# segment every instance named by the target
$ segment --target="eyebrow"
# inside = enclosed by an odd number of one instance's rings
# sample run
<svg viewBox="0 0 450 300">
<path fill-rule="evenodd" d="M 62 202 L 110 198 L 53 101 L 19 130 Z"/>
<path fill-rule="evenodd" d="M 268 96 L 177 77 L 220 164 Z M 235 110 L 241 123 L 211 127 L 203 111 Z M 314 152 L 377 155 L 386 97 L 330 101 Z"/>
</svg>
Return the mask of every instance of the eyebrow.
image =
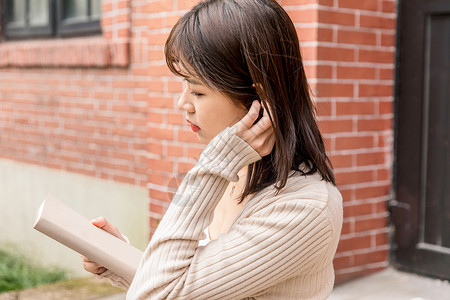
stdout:
<svg viewBox="0 0 450 300">
<path fill-rule="evenodd" d="M 199 81 L 195 79 L 191 78 L 185 78 L 185 80 L 191 84 L 196 85 L 201 85 L 203 84 Z"/>
</svg>

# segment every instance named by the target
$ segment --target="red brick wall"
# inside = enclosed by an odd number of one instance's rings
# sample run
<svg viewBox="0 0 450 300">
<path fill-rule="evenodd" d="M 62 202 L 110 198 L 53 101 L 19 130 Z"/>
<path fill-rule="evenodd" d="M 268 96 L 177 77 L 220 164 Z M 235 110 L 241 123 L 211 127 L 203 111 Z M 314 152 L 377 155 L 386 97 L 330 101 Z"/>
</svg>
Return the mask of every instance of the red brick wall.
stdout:
<svg viewBox="0 0 450 300">
<path fill-rule="evenodd" d="M 118 1 L 103 1 L 102 35 L 97 37 L 54 40 L 0 43 L 0 157 L 148 187 L 150 204 L 149 213 L 152 233 L 170 202 L 171 197 L 183 175 L 194 165 L 202 149 L 176 106 L 182 87 L 181 80 L 171 75 L 165 65 L 163 54 L 163 46 L 170 29 L 185 10 L 194 5 L 196 0 Z M 298 28 L 306 68 L 317 105 L 319 122 L 336 172 L 337 181 L 344 198 L 344 223 L 341 241 L 335 261 L 337 280 L 342 281 L 383 268 L 387 265 L 388 248 L 386 199 L 389 199 L 391 182 L 393 99 L 396 5 L 395 0 L 280 0 Z"/>
<path fill-rule="evenodd" d="M 393 108 L 394 64 L 396 24 L 396 2 L 389 0 L 368 0 L 364 1 L 342 0 L 321 0 L 317 1 L 296 1 L 303 4 L 296 6 L 290 1 L 282 1 L 283 4 L 292 3 L 293 7 L 287 7 L 294 21 L 298 23 L 300 38 L 303 42 L 303 52 L 307 61 L 312 88 L 316 96 L 319 124 L 334 166 L 338 185 L 344 199 L 344 221 L 341 239 L 335 261 L 337 280 L 339 282 L 386 267 L 389 249 L 387 234 L 388 211 L 385 203 L 390 198 L 393 137 Z"/>
<path fill-rule="evenodd" d="M 148 106 L 147 75 L 144 71 L 148 66 L 144 60 L 138 61 L 135 56 L 143 56 L 139 53 L 130 56 L 130 26 L 131 12 L 130 1 L 111 1 L 103 1 L 102 35 L 85 38 L 57 39 L 17 41 L 1 41 L 0 46 L 0 157 L 98 177 L 143 186 L 147 185 L 147 130 L 146 126 Z"/>
</svg>

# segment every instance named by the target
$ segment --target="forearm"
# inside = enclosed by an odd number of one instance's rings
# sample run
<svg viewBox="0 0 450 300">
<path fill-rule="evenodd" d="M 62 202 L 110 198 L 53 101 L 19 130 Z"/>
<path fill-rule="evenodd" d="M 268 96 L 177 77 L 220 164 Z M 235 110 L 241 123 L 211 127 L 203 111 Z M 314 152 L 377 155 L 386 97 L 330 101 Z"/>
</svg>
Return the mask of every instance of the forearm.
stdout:
<svg viewBox="0 0 450 300">
<path fill-rule="evenodd" d="M 238 171 L 247 165 L 261 158 L 252 148 L 238 137 L 231 133 L 230 129 L 226 129 L 214 139 L 204 150 L 197 165 L 188 173 L 179 188 L 170 206 L 153 237 L 146 251 L 129 293 L 134 299 L 143 296 L 154 298 L 165 298 L 180 289 L 183 284 L 183 275 L 188 269 L 198 246 L 198 241 L 204 238 L 203 230 L 211 223 L 214 209 L 224 192 L 230 180 L 236 182 Z"/>
</svg>

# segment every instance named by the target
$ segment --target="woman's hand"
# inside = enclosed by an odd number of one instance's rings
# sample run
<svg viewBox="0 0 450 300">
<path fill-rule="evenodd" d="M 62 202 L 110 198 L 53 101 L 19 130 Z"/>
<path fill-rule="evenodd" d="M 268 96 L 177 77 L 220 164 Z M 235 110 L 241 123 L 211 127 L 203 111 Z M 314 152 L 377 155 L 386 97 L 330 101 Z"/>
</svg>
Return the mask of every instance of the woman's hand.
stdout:
<svg viewBox="0 0 450 300">
<path fill-rule="evenodd" d="M 231 128 L 235 134 L 248 143 L 262 157 L 271 153 L 275 143 L 275 136 L 271 120 L 270 119 L 267 110 L 262 107 L 263 111 L 263 115 L 259 121 L 254 124 L 258 117 L 261 106 L 258 100 L 254 100 L 250 108 L 248 113 L 237 123 Z"/>
<path fill-rule="evenodd" d="M 110 223 L 104 218 L 102 216 L 91 221 L 92 224 L 97 227 L 104 230 L 109 233 L 126 242 L 127 242 L 125 238 L 124 238 L 116 227 Z M 92 261 L 86 257 L 82 255 L 81 257 L 82 259 L 84 269 L 87 271 L 97 275 L 101 274 L 107 270 L 106 268 Z"/>
</svg>

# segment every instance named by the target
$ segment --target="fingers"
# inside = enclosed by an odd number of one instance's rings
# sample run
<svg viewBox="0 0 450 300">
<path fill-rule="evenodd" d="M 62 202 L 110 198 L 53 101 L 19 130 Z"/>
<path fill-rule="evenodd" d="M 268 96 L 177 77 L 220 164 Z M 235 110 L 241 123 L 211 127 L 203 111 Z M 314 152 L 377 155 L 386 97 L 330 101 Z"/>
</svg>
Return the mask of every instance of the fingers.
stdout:
<svg viewBox="0 0 450 300">
<path fill-rule="evenodd" d="M 259 101 L 258 100 L 254 100 L 248 112 L 240 122 L 244 127 L 248 128 L 252 127 L 253 123 L 255 122 L 259 115 L 259 111 L 261 107 L 261 105 Z"/>
<path fill-rule="evenodd" d="M 124 241 L 126 241 L 123 237 L 119 230 L 118 231 L 117 227 L 108 222 L 104 217 L 99 217 L 97 218 L 92 220 L 91 223 L 95 226 L 106 231 L 107 232 L 115 236 Z"/>
<path fill-rule="evenodd" d="M 91 273 L 96 274 L 101 274 L 107 270 L 106 268 L 90 260 L 86 257 L 82 255 L 81 255 L 83 266 L 85 270 Z"/>
<path fill-rule="evenodd" d="M 268 110 L 263 107 L 263 114 L 260 120 L 255 123 L 259 115 L 259 111 L 261 107 L 261 104 L 255 100 L 246 116 L 232 127 L 234 133 L 244 140 L 262 156 L 268 155 L 273 149 L 275 142 L 275 136 L 274 131 Z"/>
</svg>

